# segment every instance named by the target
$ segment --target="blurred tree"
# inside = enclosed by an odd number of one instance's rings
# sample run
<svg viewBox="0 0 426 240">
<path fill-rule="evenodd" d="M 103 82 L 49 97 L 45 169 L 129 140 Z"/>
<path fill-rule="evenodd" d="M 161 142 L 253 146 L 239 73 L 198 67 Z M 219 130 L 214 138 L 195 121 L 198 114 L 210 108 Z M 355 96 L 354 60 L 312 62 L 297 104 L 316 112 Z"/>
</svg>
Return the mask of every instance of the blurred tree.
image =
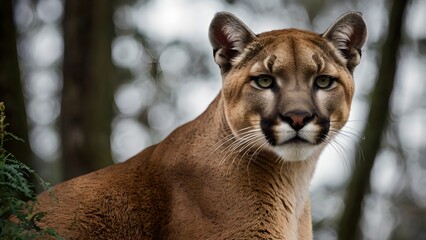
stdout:
<svg viewBox="0 0 426 240">
<path fill-rule="evenodd" d="M 408 0 L 400 0 L 396 1 L 392 1 L 389 18 L 388 35 L 381 52 L 381 63 L 378 78 L 372 93 L 371 94 L 371 104 L 366 126 L 364 132 L 365 140 L 360 144 L 363 151 L 363 156 L 357 155 L 355 159 L 362 159 L 362 161 L 357 161 L 355 167 L 352 177 L 349 183 L 345 198 L 345 208 L 341 219 L 338 236 L 341 240 L 361 239 L 359 225 L 362 212 L 362 205 L 364 198 L 369 191 L 370 187 L 370 177 L 376 156 L 380 149 L 383 133 L 387 125 L 390 106 L 389 104 L 395 80 L 395 74 L 397 69 L 398 57 L 403 25 L 404 14 Z"/>
<path fill-rule="evenodd" d="M 100 168 L 113 163 L 111 155 L 110 142 L 111 125 L 113 114 L 113 93 L 114 87 L 112 76 L 111 45 L 113 34 L 113 25 L 112 20 L 113 8 L 112 3 L 99 0 L 90 1 L 82 0 L 65 1 L 65 8 L 63 28 L 64 32 L 64 54 L 63 71 L 64 85 L 62 99 L 61 127 L 62 135 L 62 149 L 64 169 L 64 178 L 68 179 Z"/>
<path fill-rule="evenodd" d="M 33 156 L 29 145 L 28 136 L 28 129 L 27 120 L 19 68 L 16 45 L 16 31 L 13 19 L 13 1 L 0 1 L 0 101 L 3 101 L 7 107 L 6 114 L 8 119 L 7 120 L 10 124 L 9 131 L 25 141 L 20 143 L 6 141 L 4 148 L 8 149 L 18 159 L 27 165 L 32 167 L 31 160 Z"/>
</svg>

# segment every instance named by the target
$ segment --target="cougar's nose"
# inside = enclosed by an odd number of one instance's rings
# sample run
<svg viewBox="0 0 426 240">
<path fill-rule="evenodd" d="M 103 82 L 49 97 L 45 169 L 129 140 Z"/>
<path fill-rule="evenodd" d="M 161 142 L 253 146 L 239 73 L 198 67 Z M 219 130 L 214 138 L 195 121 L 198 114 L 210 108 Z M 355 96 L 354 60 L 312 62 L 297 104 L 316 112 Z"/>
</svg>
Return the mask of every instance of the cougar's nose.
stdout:
<svg viewBox="0 0 426 240">
<path fill-rule="evenodd" d="M 314 119 L 314 115 L 312 113 L 305 111 L 297 110 L 293 110 L 295 111 L 290 111 L 284 114 L 281 114 L 280 116 L 282 120 L 283 121 L 287 123 L 296 131 L 300 130 L 302 128 L 308 123 L 312 120 Z"/>
</svg>

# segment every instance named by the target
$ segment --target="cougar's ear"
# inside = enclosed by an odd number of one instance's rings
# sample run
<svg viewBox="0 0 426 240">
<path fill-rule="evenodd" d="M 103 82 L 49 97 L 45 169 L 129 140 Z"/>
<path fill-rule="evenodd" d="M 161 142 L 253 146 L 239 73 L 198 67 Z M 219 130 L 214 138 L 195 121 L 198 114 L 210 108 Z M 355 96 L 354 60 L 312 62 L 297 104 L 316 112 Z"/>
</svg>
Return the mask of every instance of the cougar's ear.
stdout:
<svg viewBox="0 0 426 240">
<path fill-rule="evenodd" d="M 361 49 L 364 45 L 366 41 L 367 35 L 367 28 L 361 13 L 357 12 L 349 12 L 344 14 L 335 21 L 322 35 L 324 37 L 331 41 L 334 45 L 340 52 L 347 62 L 347 68 L 351 71 L 359 64 L 361 56 Z"/>
<path fill-rule="evenodd" d="M 225 12 L 220 12 L 215 15 L 212 21 L 209 28 L 209 39 L 211 44 L 213 48 L 213 52 L 215 61 L 220 67 L 222 72 L 226 72 L 231 68 L 232 64 L 232 59 L 239 55 L 243 50 L 245 46 L 253 40 L 256 36 L 244 23 L 231 13 Z"/>
</svg>

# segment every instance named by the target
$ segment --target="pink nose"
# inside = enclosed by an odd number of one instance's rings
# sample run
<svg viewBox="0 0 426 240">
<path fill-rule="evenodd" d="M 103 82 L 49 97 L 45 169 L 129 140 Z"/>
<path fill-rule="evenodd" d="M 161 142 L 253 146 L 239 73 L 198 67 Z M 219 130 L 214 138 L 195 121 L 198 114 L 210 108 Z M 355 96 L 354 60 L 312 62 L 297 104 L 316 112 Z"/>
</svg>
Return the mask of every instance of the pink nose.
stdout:
<svg viewBox="0 0 426 240">
<path fill-rule="evenodd" d="M 286 113 L 283 115 L 281 115 L 281 119 L 285 122 L 287 123 L 296 131 L 300 130 L 302 128 L 308 123 L 312 120 L 313 120 L 314 116 L 312 113 L 306 111 L 294 110 L 296 111 L 291 111 Z"/>
</svg>

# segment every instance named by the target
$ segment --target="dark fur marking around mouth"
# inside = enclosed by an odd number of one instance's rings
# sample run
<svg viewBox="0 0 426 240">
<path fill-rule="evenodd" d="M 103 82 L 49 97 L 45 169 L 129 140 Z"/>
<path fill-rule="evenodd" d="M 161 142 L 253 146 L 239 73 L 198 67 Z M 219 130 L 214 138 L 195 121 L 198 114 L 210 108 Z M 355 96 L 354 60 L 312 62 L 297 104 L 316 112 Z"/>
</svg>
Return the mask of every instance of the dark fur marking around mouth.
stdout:
<svg viewBox="0 0 426 240">
<path fill-rule="evenodd" d="M 273 134 L 272 127 L 274 123 L 274 122 L 270 120 L 262 119 L 260 123 L 260 126 L 265 137 L 267 141 L 270 145 L 274 146 L 277 144 Z"/>
<path fill-rule="evenodd" d="M 328 119 L 322 118 L 324 119 L 319 119 L 317 123 L 318 124 L 321 126 L 321 130 L 318 136 L 316 143 L 318 144 L 324 142 L 327 138 L 330 127 L 330 121 Z"/>
</svg>

